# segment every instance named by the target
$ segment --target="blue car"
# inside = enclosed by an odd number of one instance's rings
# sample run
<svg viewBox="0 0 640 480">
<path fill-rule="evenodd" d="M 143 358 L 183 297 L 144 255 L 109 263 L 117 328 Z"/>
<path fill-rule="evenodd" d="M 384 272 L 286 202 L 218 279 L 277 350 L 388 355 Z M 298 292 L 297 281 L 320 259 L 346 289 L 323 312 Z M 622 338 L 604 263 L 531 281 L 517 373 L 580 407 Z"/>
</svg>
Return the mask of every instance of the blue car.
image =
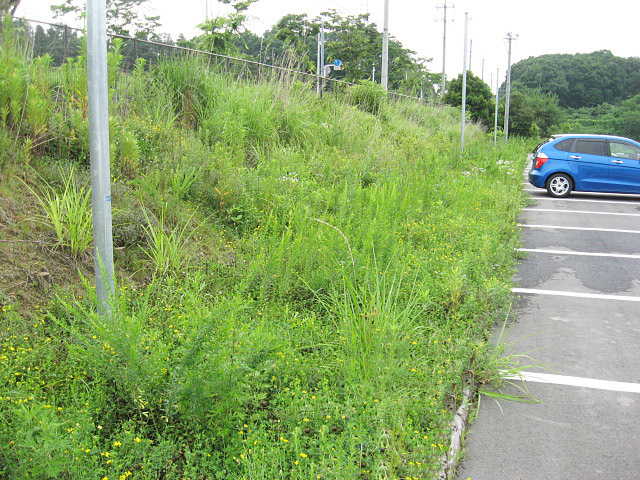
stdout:
<svg viewBox="0 0 640 480">
<path fill-rule="evenodd" d="M 528 174 L 529 183 L 538 188 L 545 188 L 552 197 L 560 198 L 568 196 L 572 191 L 623 193 L 640 193 L 640 142 L 622 137 L 602 135 L 563 134 L 557 135 L 537 146 L 533 153 L 532 167 Z"/>
</svg>

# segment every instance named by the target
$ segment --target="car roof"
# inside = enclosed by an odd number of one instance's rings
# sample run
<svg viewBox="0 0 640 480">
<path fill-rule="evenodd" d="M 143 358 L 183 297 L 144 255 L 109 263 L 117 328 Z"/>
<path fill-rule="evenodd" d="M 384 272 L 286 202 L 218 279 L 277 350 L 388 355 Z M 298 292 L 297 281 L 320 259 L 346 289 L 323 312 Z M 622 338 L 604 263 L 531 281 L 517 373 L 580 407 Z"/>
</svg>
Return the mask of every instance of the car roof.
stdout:
<svg viewBox="0 0 640 480">
<path fill-rule="evenodd" d="M 640 143 L 635 140 L 629 138 L 618 136 L 613 135 L 593 134 L 577 134 L 568 133 L 564 134 L 556 134 L 552 135 L 550 141 L 555 140 L 561 138 L 569 137 L 574 138 L 593 138 L 600 139 L 621 140 L 630 141 L 636 143 Z"/>
</svg>

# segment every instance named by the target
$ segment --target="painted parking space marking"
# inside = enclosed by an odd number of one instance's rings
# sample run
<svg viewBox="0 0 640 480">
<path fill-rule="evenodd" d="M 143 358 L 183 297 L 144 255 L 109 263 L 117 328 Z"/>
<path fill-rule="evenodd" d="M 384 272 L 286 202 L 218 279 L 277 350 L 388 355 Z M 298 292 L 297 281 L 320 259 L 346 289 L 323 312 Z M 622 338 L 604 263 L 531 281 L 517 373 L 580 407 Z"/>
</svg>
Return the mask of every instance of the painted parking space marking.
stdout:
<svg viewBox="0 0 640 480">
<path fill-rule="evenodd" d="M 640 384 L 636 383 L 622 382 L 602 380 L 589 378 L 550 374 L 531 372 L 520 372 L 520 375 L 508 375 L 503 378 L 511 380 L 521 380 L 527 382 L 535 382 L 560 385 L 580 387 L 628 393 L 640 393 Z"/>
<path fill-rule="evenodd" d="M 611 196 L 624 198 L 629 199 L 639 199 L 638 194 L 633 194 L 609 192 L 595 192 L 577 191 L 578 194 L 592 196 L 596 198 L 600 196 L 611 197 Z M 546 191 L 544 188 L 524 188 L 523 191 L 530 192 L 542 193 Z M 564 200 L 567 198 L 557 198 L 557 200 Z"/>
<path fill-rule="evenodd" d="M 640 213 L 625 213 L 611 212 L 589 211 L 572 210 L 558 209 L 554 209 L 536 208 L 526 207 L 521 210 L 526 211 L 551 212 L 560 213 L 582 214 L 599 215 L 606 215 L 623 216 L 627 216 L 640 217 Z"/>
<path fill-rule="evenodd" d="M 535 253 L 548 254 L 569 255 L 580 256 L 603 257 L 617 258 L 630 259 L 640 259 L 640 255 L 629 254 L 599 253 L 585 252 L 565 250 L 543 249 L 537 249 L 521 248 L 517 251 L 524 252 Z"/>
<path fill-rule="evenodd" d="M 536 201 L 542 201 L 565 202 L 582 202 L 608 204 L 612 204 L 631 205 L 640 206 L 640 201 L 635 202 L 631 201 L 615 200 L 595 199 L 573 198 L 564 198 L 560 199 L 549 197 L 540 197 L 536 196 L 531 198 Z"/>
<path fill-rule="evenodd" d="M 601 294 L 561 291 L 540 289 L 520 288 L 512 288 L 513 293 L 541 295 L 559 296 L 579 298 L 583 298 L 607 300 L 640 302 L 640 296 L 629 296 L 621 295 Z"/>
<path fill-rule="evenodd" d="M 590 227 L 581 227 L 559 226 L 548 225 L 526 224 L 517 224 L 517 226 L 525 228 L 555 229 L 562 230 L 594 231 L 603 232 L 623 233 L 640 234 L 640 231 L 636 230 L 613 229 Z"/>
</svg>

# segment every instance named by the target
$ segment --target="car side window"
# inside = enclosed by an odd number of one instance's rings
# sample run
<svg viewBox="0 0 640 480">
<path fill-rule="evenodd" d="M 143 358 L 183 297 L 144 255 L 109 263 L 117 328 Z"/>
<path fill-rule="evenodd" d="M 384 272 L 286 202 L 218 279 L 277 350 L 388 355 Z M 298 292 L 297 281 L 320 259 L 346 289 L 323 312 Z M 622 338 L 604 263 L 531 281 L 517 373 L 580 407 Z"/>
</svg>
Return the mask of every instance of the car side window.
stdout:
<svg viewBox="0 0 640 480">
<path fill-rule="evenodd" d="M 577 139 L 575 145 L 572 152 L 579 153 L 595 155 L 604 156 L 606 155 L 605 141 L 603 140 Z"/>
<path fill-rule="evenodd" d="M 611 155 L 613 157 L 619 158 L 636 160 L 640 160 L 640 148 L 630 144 L 624 142 L 610 141 L 609 144 Z"/>
<path fill-rule="evenodd" d="M 570 152 L 572 147 L 575 140 L 576 139 L 568 139 L 561 141 L 556 144 L 555 147 L 557 150 L 565 152 Z"/>
</svg>

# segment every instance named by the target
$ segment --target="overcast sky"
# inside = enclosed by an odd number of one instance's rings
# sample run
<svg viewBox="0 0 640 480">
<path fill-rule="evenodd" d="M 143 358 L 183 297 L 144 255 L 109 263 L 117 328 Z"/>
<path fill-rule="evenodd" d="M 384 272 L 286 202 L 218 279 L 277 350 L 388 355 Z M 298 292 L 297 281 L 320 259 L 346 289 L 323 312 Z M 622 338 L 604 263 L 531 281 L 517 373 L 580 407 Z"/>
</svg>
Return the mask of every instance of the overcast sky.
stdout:
<svg viewBox="0 0 640 480">
<path fill-rule="evenodd" d="M 471 70 L 487 82 L 496 81 L 496 69 L 500 68 L 500 78 L 504 79 L 507 63 L 506 33 L 511 32 L 520 36 L 513 46 L 512 62 L 516 62 L 529 57 L 553 53 L 584 53 L 606 49 L 621 57 L 640 56 L 640 43 L 638 36 L 640 21 L 640 2 L 633 0 L 610 0 L 606 2 L 590 0 L 447 0 L 448 10 L 446 69 L 448 78 L 456 76 L 463 69 L 463 45 L 465 11 L 469 13 L 469 38 L 472 42 L 471 55 Z M 390 0 L 389 33 L 421 57 L 434 59 L 429 66 L 432 72 L 442 71 L 443 10 L 436 7 L 444 5 L 444 0 Z M 249 29 L 260 34 L 287 13 L 306 13 L 311 18 L 326 10 L 335 9 L 343 16 L 370 13 L 370 19 L 382 30 L 384 0 L 259 0 L 247 10 L 250 17 Z M 148 0 L 149 14 L 160 15 L 163 31 L 171 34 L 175 38 L 180 32 L 189 38 L 199 32 L 194 26 L 203 21 L 208 9 L 210 15 L 224 14 L 230 10 L 215 0 Z M 49 5 L 63 2 L 62 0 L 23 0 L 15 15 L 43 21 L 51 20 Z"/>
</svg>

